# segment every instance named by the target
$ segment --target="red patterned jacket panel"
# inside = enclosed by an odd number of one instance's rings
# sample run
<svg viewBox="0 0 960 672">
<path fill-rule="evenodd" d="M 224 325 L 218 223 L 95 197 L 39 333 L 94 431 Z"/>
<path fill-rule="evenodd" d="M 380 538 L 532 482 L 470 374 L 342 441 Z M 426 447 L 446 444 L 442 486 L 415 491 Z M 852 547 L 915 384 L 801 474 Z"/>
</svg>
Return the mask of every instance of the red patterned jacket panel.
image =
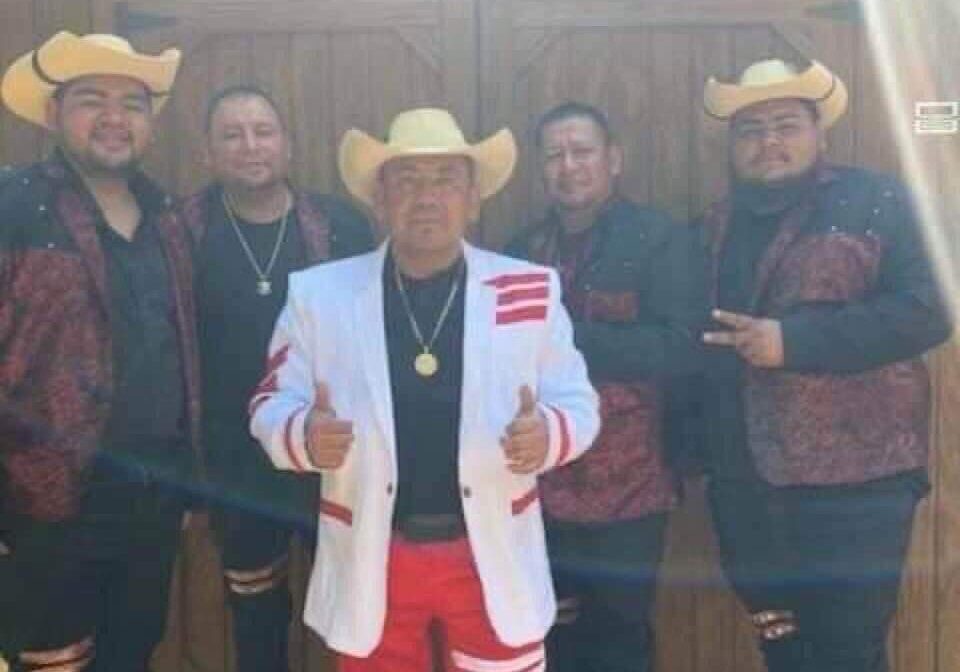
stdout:
<svg viewBox="0 0 960 672">
<path fill-rule="evenodd" d="M 559 267 L 564 283 L 564 300 L 574 323 L 575 341 L 584 356 L 601 401 L 601 431 L 591 450 L 578 460 L 541 476 L 541 500 L 548 515 L 564 521 L 595 522 L 635 518 L 674 507 L 678 498 L 676 482 L 663 448 L 663 379 L 698 367 L 698 331 L 706 303 L 702 278 L 693 272 L 692 245 L 687 245 L 687 229 L 658 212 L 616 197 L 600 214 L 587 239 L 582 242 L 583 255 L 565 261 L 557 256 L 558 223 L 549 218 L 509 248 L 509 253 Z"/>
<path fill-rule="evenodd" d="M 781 370 L 746 367 L 744 397 L 749 447 L 761 476 L 775 485 L 857 483 L 925 466 L 926 460 L 930 398 L 928 375 L 921 353 L 947 338 L 951 330 L 905 190 L 890 178 L 850 168 L 829 167 L 821 170 L 814 198 L 787 212 L 778 233 L 759 261 L 752 302 L 753 313 L 781 320 L 786 362 Z M 714 280 L 731 214 L 728 204 L 717 204 L 704 219 L 714 254 Z"/>
<path fill-rule="evenodd" d="M 56 155 L 51 160 L 11 173 L 0 184 L 0 353 L 0 493 L 4 512 L 39 520 L 60 520 L 69 517 L 76 509 L 83 487 L 84 468 L 98 449 L 113 395 L 112 354 L 104 260 L 95 226 L 96 204 Z M 174 301 L 193 446 L 198 447 L 199 409 L 198 367 L 189 243 L 185 229 L 169 208 L 169 201 L 141 176 L 137 176 L 137 192 L 150 194 L 151 201 L 160 204 L 153 215 L 164 242 Z"/>
</svg>

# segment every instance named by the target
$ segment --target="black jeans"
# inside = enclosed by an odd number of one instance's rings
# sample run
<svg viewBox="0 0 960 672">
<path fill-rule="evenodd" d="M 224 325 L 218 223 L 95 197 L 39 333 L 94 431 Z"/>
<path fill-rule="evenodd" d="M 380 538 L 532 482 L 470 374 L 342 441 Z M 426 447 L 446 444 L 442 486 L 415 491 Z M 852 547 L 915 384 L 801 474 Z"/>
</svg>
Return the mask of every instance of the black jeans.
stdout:
<svg viewBox="0 0 960 672">
<path fill-rule="evenodd" d="M 787 611 L 793 613 L 796 633 L 771 641 L 760 639 L 769 672 L 887 672 L 886 645 L 887 630 L 897 606 L 898 591 L 915 509 L 926 488 L 922 475 L 912 472 L 856 485 L 773 487 L 754 478 L 713 480 L 708 490 L 725 573 L 751 614 Z"/>
<path fill-rule="evenodd" d="M 570 599 L 578 602 L 572 622 L 556 624 L 547 637 L 549 671 L 554 672 L 647 672 L 652 669 L 653 637 L 650 614 L 655 595 L 656 579 L 662 553 L 667 514 L 660 513 L 633 520 L 583 524 L 547 520 L 547 541 L 562 620 Z"/>
<path fill-rule="evenodd" d="M 151 654 L 164 633 L 170 579 L 180 533 L 180 525 L 185 502 L 183 494 L 151 478 L 146 471 L 133 467 L 119 471 L 96 468 L 87 488 L 77 516 L 60 523 L 19 522 L 8 538 L 12 553 L 0 558 L 0 609 L 14 618 L 8 622 L 1 619 L 0 649 L 16 670 L 32 668 L 16 664 L 19 653 L 58 650 L 93 636 L 95 657 L 87 672 L 146 672 Z"/>
<path fill-rule="evenodd" d="M 255 572 L 273 566 L 276 580 L 270 589 L 239 593 L 232 585 L 228 575 L 226 594 L 233 616 L 232 620 L 238 672 L 288 672 L 288 630 L 293 607 L 285 567 L 292 538 L 298 534 L 312 553 L 316 537 L 316 513 L 306 516 L 279 515 L 264 508 L 233 500 L 230 504 L 222 502 L 214 505 L 211 512 L 215 536 L 220 549 L 224 571 Z"/>
</svg>

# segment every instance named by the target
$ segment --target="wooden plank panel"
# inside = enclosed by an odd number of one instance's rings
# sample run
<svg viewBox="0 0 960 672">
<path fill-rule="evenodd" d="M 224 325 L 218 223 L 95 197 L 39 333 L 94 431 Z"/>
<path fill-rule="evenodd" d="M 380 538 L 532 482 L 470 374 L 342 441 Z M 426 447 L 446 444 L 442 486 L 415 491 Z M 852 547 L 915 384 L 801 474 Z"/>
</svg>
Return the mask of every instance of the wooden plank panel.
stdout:
<svg viewBox="0 0 960 672">
<path fill-rule="evenodd" d="M 349 128 L 358 128 L 377 137 L 382 136 L 386 130 L 381 120 L 384 114 L 375 115 L 382 102 L 376 97 L 372 97 L 366 84 L 370 81 L 371 61 L 372 56 L 367 47 L 365 33 L 338 33 L 331 37 L 331 70 L 332 86 L 329 104 L 333 111 L 333 132 L 337 142 Z M 332 166 L 336 166 L 336 157 L 332 154 L 329 158 Z M 337 175 L 335 169 L 332 174 Z"/>
<path fill-rule="evenodd" d="M 171 0 L 160 5 L 152 0 L 131 0 L 127 5 L 128 11 L 177 19 L 183 25 L 207 32 L 226 33 L 281 32 L 296 32 L 307 33 L 407 26 L 438 26 L 438 0 L 329 0 L 319 3 L 312 0 L 284 0 L 270 3 L 269 11 L 265 11 L 263 2 L 240 2 L 200 0 Z"/>
<path fill-rule="evenodd" d="M 818 60 L 834 72 L 848 86 L 848 92 L 852 94 L 858 75 L 857 59 L 853 56 L 859 48 L 860 32 L 855 25 L 838 23 L 834 24 L 826 23 L 818 26 L 810 35 L 815 51 L 807 56 Z M 848 164 L 854 162 L 856 128 L 853 115 L 847 112 L 828 133 L 828 155 L 831 160 Z"/>
<path fill-rule="evenodd" d="M 935 484 L 942 494 L 937 501 L 937 592 L 934 606 L 937 622 L 934 655 L 938 670 L 953 672 L 960 670 L 960 640 L 956 635 L 960 630 L 960 503 L 955 495 L 960 489 L 960 453 L 956 450 L 957 438 L 960 433 L 960 423 L 954 410 L 960 402 L 960 349 L 955 342 L 937 358 L 939 410 L 937 420 L 937 434 L 940 451 L 939 468 Z"/>
<path fill-rule="evenodd" d="M 693 168 L 690 175 L 690 208 L 692 216 L 698 217 L 711 202 L 723 195 L 728 186 L 728 176 L 726 124 L 712 118 L 703 111 L 703 89 L 709 78 L 714 77 L 721 81 L 733 81 L 737 75 L 733 66 L 732 35 L 727 31 L 699 29 L 693 38 L 691 60 L 691 100 L 690 111 L 692 122 L 690 158 Z"/>
<path fill-rule="evenodd" d="M 16 58 L 37 46 L 33 28 L 34 20 L 34 8 L 31 0 L 12 0 L 0 4 L 0 63 L 5 70 Z M 22 165 L 33 161 L 39 157 L 38 150 L 41 134 L 34 126 L 17 117 L 0 105 L 0 165 L 9 164 Z"/>
<path fill-rule="evenodd" d="M 960 435 L 960 415 L 956 411 L 960 402 L 960 341 L 956 338 L 934 358 L 936 373 L 936 392 L 935 436 L 939 451 L 939 464 L 934 483 L 941 494 L 937 501 L 936 519 L 937 531 L 937 587 L 936 600 L 937 630 L 935 658 L 939 670 L 946 672 L 960 672 L 960 584 L 960 491 L 960 453 L 957 449 Z M 938 203 L 942 224 L 948 227 L 946 240 L 953 266 L 947 274 L 955 281 L 960 275 L 960 163 L 960 134 L 949 136 L 928 136 L 926 156 L 935 157 L 935 173 L 939 178 Z M 956 49 L 956 37 L 960 32 L 960 11 L 949 0 L 937 0 L 932 29 L 927 36 L 933 40 L 931 65 L 936 81 L 936 100 L 960 101 L 960 56 Z M 960 306 L 954 293 L 954 306 Z"/>
<path fill-rule="evenodd" d="M 163 640 L 154 652 L 151 662 L 151 667 L 158 672 L 177 671 L 181 669 L 180 661 L 185 657 L 182 646 L 185 635 L 183 631 L 184 624 L 180 616 L 183 600 L 182 596 L 185 589 L 183 572 L 184 556 L 184 548 L 181 544 L 174 570 L 171 584 L 165 634 Z M 184 537 L 190 533 L 185 531 Z"/>
<path fill-rule="evenodd" d="M 682 112 L 689 109 L 697 98 L 691 101 L 690 64 L 692 46 L 690 32 L 686 29 L 657 30 L 651 37 L 651 60 L 648 80 L 643 88 L 657 94 L 648 123 L 652 132 L 652 144 L 649 156 L 653 166 L 650 200 L 681 221 L 689 220 L 690 213 L 690 142 L 691 128 L 689 115 Z M 647 163 L 648 159 L 641 154 L 640 162 Z"/>
<path fill-rule="evenodd" d="M 80 34 L 90 32 L 92 19 L 91 12 L 90 0 L 35 0 L 34 4 L 35 14 L 34 28 L 38 43 L 46 40 L 56 32 L 62 30 L 68 30 Z"/>
<path fill-rule="evenodd" d="M 185 162 L 182 152 L 191 148 L 191 144 L 178 142 L 180 136 L 175 113 L 176 99 L 179 95 L 179 81 L 183 71 L 184 63 L 182 60 L 177 80 L 174 84 L 174 92 L 157 118 L 154 130 L 154 140 L 147 154 L 144 166 L 147 173 L 165 188 L 175 193 L 178 187 L 177 180 L 180 165 Z M 157 54 L 175 45 L 176 37 L 160 32 L 156 32 L 132 37 L 131 42 L 137 50 L 150 54 Z"/>
<path fill-rule="evenodd" d="M 819 3 L 809 1 L 789 0 L 771 0 L 764 2 L 753 0 L 728 0 L 708 2 L 678 2 L 667 0 L 591 0 L 587 12 L 581 0 L 520 0 L 514 4 L 515 25 L 521 27 L 566 26 L 580 29 L 598 27 L 636 27 L 645 25 L 712 24 L 727 26 L 734 24 L 754 24 L 782 20 L 798 20 L 808 17 L 807 11 Z"/>
<path fill-rule="evenodd" d="M 210 178 L 204 164 L 204 151 L 206 146 L 205 127 L 205 117 L 209 98 L 214 92 L 210 72 L 211 46 L 216 43 L 201 41 L 184 55 L 170 105 L 171 109 L 164 113 L 171 118 L 174 127 L 172 143 L 175 147 L 175 188 L 179 194 L 190 194 L 200 189 Z"/>
<path fill-rule="evenodd" d="M 284 33 L 259 33 L 251 37 L 251 65 L 250 82 L 270 93 L 276 103 L 281 117 L 289 125 L 292 112 L 296 86 L 292 79 L 292 50 L 291 35 Z M 296 164 L 292 164 L 290 168 L 295 168 Z"/>
<path fill-rule="evenodd" d="M 703 574 L 699 543 L 703 518 L 702 484 L 689 482 L 686 500 L 681 508 L 672 514 L 668 529 L 660 574 L 655 608 L 656 660 L 655 669 L 659 671 L 682 672 L 699 672 L 698 659 L 701 649 L 696 624 L 696 602 Z M 724 647 L 713 653 L 721 660 L 728 649 Z"/>
<path fill-rule="evenodd" d="M 912 539 L 900 593 L 899 606 L 890 634 L 890 650 L 895 669 L 922 672 L 935 672 L 935 664 L 936 591 L 935 524 L 933 518 L 940 492 L 934 491 L 918 506 L 914 524 Z M 936 473 L 938 451 L 934 450 L 932 454 L 931 467 Z"/>
<path fill-rule="evenodd" d="M 855 150 L 855 159 L 857 164 L 892 173 L 899 172 L 900 167 L 896 144 L 880 80 L 877 74 L 877 68 L 884 66 L 875 59 L 869 39 L 865 36 L 860 40 L 855 57 L 859 57 L 858 68 L 858 81 L 854 88 L 855 96 L 851 102 L 852 123 L 857 127 L 857 140 Z"/>
<path fill-rule="evenodd" d="M 115 32 L 116 14 L 116 0 L 89 0 L 90 4 L 90 29 L 92 32 L 105 33 L 111 33 Z"/>
<path fill-rule="evenodd" d="M 439 36 L 442 47 L 442 91 L 446 104 L 455 114 L 469 136 L 480 131 L 477 89 L 478 85 L 478 37 L 475 0 L 445 0 L 440 4 L 442 21 L 439 31 Z"/>
<path fill-rule="evenodd" d="M 473 133 L 474 128 L 470 120 L 476 116 L 474 111 L 463 118 L 460 111 L 464 106 L 461 101 L 454 105 L 445 83 L 451 67 L 441 53 L 434 31 L 422 28 L 410 28 L 400 32 L 385 33 L 377 40 L 382 47 L 373 46 L 378 55 L 376 68 L 381 74 L 381 87 L 385 101 L 396 101 L 397 109 L 386 115 L 382 122 L 387 125 L 395 112 L 404 109 L 418 107 L 443 107 L 451 110 L 461 124 L 468 139 Z M 395 69 L 403 74 L 397 78 Z"/>
<path fill-rule="evenodd" d="M 655 117 L 656 99 L 660 93 L 654 94 L 652 65 L 654 61 L 654 30 L 646 28 L 627 31 L 618 31 L 611 36 L 614 50 L 612 57 L 613 66 L 607 76 L 612 93 L 608 108 L 615 133 L 625 153 L 625 164 L 619 187 L 625 195 L 644 203 L 653 201 L 654 175 L 657 171 L 654 151 Z M 576 91 L 577 83 L 573 82 L 572 87 Z"/>
<path fill-rule="evenodd" d="M 211 54 L 210 58 L 211 78 L 211 83 L 218 88 L 235 84 L 245 84 L 251 81 L 253 73 L 253 65 L 252 34 L 248 35 L 217 35 L 210 44 Z"/>
<path fill-rule="evenodd" d="M 776 42 L 770 24 L 760 24 L 731 30 L 733 53 L 734 76 L 731 81 L 736 80 L 745 68 L 756 61 L 776 57 L 774 50 Z"/>
<path fill-rule="evenodd" d="M 30 47 L 36 47 L 61 30 L 69 30 L 78 34 L 89 33 L 91 17 L 89 0 L 35 0 L 34 5 L 33 36 L 34 38 Z M 52 145 L 49 136 L 34 132 L 32 128 L 28 134 L 34 139 L 34 156 L 39 159 L 48 154 Z"/>
<path fill-rule="evenodd" d="M 292 111 L 291 128 L 293 132 L 293 160 L 299 184 L 328 192 L 338 186 L 335 158 L 336 141 L 333 131 L 333 122 L 336 111 L 330 101 L 333 84 L 333 56 L 330 34 L 312 35 L 293 35 L 292 48 L 292 76 L 296 86 Z"/>
<path fill-rule="evenodd" d="M 211 540 L 208 515 L 196 515 L 183 545 L 181 575 L 183 589 L 179 594 L 180 600 L 178 617 L 182 625 L 180 668 L 173 668 L 168 672 L 205 672 L 215 670 L 219 672 L 231 672 L 235 669 L 230 631 L 229 615 L 224 608 L 225 600 L 222 572 L 218 553 Z"/>
<path fill-rule="evenodd" d="M 479 33 L 478 44 L 482 45 L 478 57 L 478 131 L 482 134 L 487 134 L 501 127 L 513 125 L 513 114 L 518 110 L 514 97 L 518 87 L 523 85 L 524 81 L 517 69 L 512 16 L 512 0 L 486 0 L 479 4 Z M 514 214 L 513 204 L 519 202 L 519 183 L 515 177 L 495 198 L 484 205 L 474 241 L 488 247 L 488 229 L 497 227 L 491 223 L 507 221 Z M 518 168 L 524 168 L 522 160 Z"/>
</svg>

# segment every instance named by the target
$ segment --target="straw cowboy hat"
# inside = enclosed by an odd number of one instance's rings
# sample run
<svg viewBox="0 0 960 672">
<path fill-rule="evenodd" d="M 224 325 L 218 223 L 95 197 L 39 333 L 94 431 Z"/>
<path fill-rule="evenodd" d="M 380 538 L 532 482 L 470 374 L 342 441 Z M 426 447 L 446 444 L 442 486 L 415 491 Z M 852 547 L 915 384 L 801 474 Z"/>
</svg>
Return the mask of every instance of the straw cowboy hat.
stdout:
<svg viewBox="0 0 960 672">
<path fill-rule="evenodd" d="M 35 50 L 20 57 L 7 70 L 0 85 L 0 95 L 8 108 L 17 115 L 35 124 L 46 127 L 46 104 L 57 88 L 70 80 L 89 75 L 117 75 L 130 77 L 143 83 L 154 98 L 153 111 L 158 112 L 167 101 L 180 61 L 180 52 L 176 49 L 169 49 L 156 56 L 137 53 L 125 39 L 111 34 L 90 34 L 81 36 L 65 31 L 60 31 Z"/>
<path fill-rule="evenodd" d="M 717 119 L 726 120 L 745 107 L 768 100 L 793 98 L 812 101 L 818 107 L 820 128 L 826 129 L 833 125 L 846 110 L 848 101 L 847 89 L 841 79 L 816 60 L 804 72 L 798 72 L 796 67 L 776 58 L 754 63 L 744 70 L 737 84 L 722 83 L 711 77 L 706 83 L 704 93 L 704 106 L 706 113 Z"/>
<path fill-rule="evenodd" d="M 357 129 L 348 130 L 340 143 L 338 161 L 341 177 L 351 194 L 364 203 L 371 206 L 380 168 L 391 159 L 403 157 L 436 155 L 463 156 L 473 160 L 481 200 L 496 194 L 506 183 L 516 163 L 517 149 L 513 134 L 507 129 L 502 129 L 485 140 L 472 145 L 467 143 L 461 130 L 452 115 L 446 109 L 420 108 L 403 112 L 394 117 L 385 143 Z"/>
</svg>

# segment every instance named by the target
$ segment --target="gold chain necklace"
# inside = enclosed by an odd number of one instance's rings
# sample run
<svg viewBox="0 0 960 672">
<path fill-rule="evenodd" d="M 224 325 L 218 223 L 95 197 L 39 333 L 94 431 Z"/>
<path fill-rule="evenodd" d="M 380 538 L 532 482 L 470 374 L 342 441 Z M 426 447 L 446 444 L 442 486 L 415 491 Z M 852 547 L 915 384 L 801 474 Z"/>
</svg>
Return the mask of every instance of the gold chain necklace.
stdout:
<svg viewBox="0 0 960 672">
<path fill-rule="evenodd" d="M 265 296 L 270 295 L 272 291 L 272 283 L 270 279 L 270 275 L 277 260 L 286 233 L 288 217 L 292 208 L 291 195 L 287 193 L 284 211 L 276 241 L 265 269 L 260 266 L 235 217 L 231 200 L 225 191 L 221 191 L 222 201 L 228 218 L 246 256 L 257 276 L 256 291 L 258 295 Z"/>
<path fill-rule="evenodd" d="M 460 268 L 456 272 L 456 278 L 448 294 L 445 304 L 435 325 L 429 341 L 425 341 L 409 302 L 405 287 L 398 267 L 394 261 L 394 275 L 396 284 L 413 333 L 421 348 L 421 352 L 414 359 L 413 367 L 418 374 L 423 377 L 431 377 L 439 370 L 439 359 L 430 351 L 446 320 L 460 286 Z"/>
</svg>

